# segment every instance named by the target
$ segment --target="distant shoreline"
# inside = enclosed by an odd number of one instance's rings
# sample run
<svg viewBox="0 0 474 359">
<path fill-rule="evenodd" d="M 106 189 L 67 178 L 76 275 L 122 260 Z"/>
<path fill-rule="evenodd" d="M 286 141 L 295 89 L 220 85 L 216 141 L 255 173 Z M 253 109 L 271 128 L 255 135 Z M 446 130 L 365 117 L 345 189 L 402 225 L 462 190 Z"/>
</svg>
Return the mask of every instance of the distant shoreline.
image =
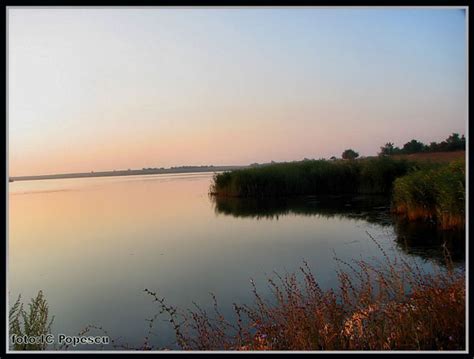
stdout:
<svg viewBox="0 0 474 359">
<path fill-rule="evenodd" d="M 43 175 L 25 176 L 17 176 L 9 177 L 9 182 L 38 180 L 57 179 L 77 178 L 100 177 L 122 176 L 139 175 L 167 174 L 174 173 L 183 173 L 206 172 L 219 172 L 249 167 L 247 166 L 206 166 L 202 167 L 196 166 L 185 166 L 183 167 L 160 169 L 152 169 L 130 170 L 103 171 L 97 172 L 73 173 Z"/>
</svg>

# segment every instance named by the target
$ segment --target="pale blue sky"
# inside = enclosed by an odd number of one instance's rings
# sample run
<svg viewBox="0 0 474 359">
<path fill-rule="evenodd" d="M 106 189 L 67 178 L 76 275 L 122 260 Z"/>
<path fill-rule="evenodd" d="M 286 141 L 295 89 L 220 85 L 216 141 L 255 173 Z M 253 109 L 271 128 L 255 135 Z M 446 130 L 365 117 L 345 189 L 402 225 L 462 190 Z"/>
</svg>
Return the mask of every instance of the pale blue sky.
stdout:
<svg viewBox="0 0 474 359">
<path fill-rule="evenodd" d="M 109 8 L 103 9 L 9 8 L 9 147 L 10 175 L 68 172 L 193 164 L 235 164 L 339 156 L 345 148 L 354 148 L 364 155 L 374 155 L 387 140 L 401 145 L 414 137 L 426 142 L 442 140 L 453 132 L 466 133 L 466 34 L 464 10 L 450 9 L 220 8 Z"/>
</svg>

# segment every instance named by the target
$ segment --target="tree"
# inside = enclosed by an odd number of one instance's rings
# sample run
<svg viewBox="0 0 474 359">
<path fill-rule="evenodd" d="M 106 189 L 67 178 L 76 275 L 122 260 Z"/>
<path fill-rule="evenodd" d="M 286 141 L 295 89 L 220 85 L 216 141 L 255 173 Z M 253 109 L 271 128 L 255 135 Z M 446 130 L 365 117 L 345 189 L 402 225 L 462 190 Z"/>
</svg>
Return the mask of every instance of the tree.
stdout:
<svg viewBox="0 0 474 359">
<path fill-rule="evenodd" d="M 414 139 L 406 143 L 401 150 L 399 147 L 394 147 L 394 144 L 390 142 L 386 143 L 385 145 L 380 147 L 379 155 L 382 156 L 388 155 L 405 154 L 409 154 L 423 152 L 437 152 L 452 151 L 465 150 L 466 144 L 466 140 L 464 135 L 461 136 L 457 133 L 452 133 L 447 139 L 438 143 L 436 142 L 432 142 L 428 145 Z"/>
<path fill-rule="evenodd" d="M 402 152 L 402 150 L 398 147 L 394 147 L 393 152 L 394 156 L 396 154 L 401 154 Z"/>
<path fill-rule="evenodd" d="M 446 144 L 446 150 L 448 151 L 452 151 L 465 149 L 465 139 L 464 135 L 460 138 L 458 133 L 454 133 L 451 135 L 445 140 Z"/>
<path fill-rule="evenodd" d="M 379 155 L 390 155 L 394 154 L 394 143 L 389 142 L 384 145 L 385 146 L 380 147 L 380 151 Z"/>
<path fill-rule="evenodd" d="M 351 149 L 346 149 L 342 154 L 342 158 L 352 160 L 358 157 L 359 155 L 358 153 Z"/>
<path fill-rule="evenodd" d="M 403 153 L 407 154 L 423 152 L 424 151 L 426 147 L 423 143 L 413 139 L 405 144 L 402 149 Z"/>
<path fill-rule="evenodd" d="M 428 151 L 431 152 L 437 152 L 439 149 L 439 144 L 436 142 L 430 142 L 430 145 L 428 147 Z"/>
</svg>

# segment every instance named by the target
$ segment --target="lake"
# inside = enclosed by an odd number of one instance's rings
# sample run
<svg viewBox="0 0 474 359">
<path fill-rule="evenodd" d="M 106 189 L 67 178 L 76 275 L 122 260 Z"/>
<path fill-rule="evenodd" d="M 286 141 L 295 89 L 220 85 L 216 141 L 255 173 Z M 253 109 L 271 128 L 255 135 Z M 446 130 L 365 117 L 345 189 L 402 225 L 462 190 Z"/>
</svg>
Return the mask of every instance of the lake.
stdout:
<svg viewBox="0 0 474 359">
<path fill-rule="evenodd" d="M 28 181 L 9 183 L 8 254 L 8 286 L 10 304 L 21 293 L 24 303 L 43 289 L 54 319 L 52 334 L 76 335 L 89 324 L 101 326 L 120 343 L 137 346 L 142 344 L 148 331 L 148 319 L 155 315 L 159 308 L 143 290 L 147 288 L 166 298 L 167 303 L 183 308 L 193 308 L 194 301 L 204 308 L 213 307 L 210 292 L 215 294 L 224 314 L 232 312 L 232 303 L 252 303 L 251 278 L 264 296 L 270 293 L 265 279 L 275 271 L 279 273 L 294 272 L 306 261 L 323 288 L 336 287 L 338 263 L 333 259 L 334 255 L 346 261 L 353 259 L 377 260 L 383 257 L 367 231 L 391 257 L 397 255 L 417 262 L 423 269 L 430 271 L 444 268 L 441 244 L 446 240 L 456 266 L 464 266 L 464 232 L 439 232 L 430 225 L 408 224 L 391 216 L 387 199 L 376 197 L 312 197 L 263 201 L 211 198 L 208 194 L 212 173 L 181 174 Z M 152 345 L 174 347 L 174 334 L 165 321 L 160 321 L 150 339 Z M 97 349 L 94 345 L 76 349 Z M 458 245 L 449 245 L 456 240 Z"/>
</svg>

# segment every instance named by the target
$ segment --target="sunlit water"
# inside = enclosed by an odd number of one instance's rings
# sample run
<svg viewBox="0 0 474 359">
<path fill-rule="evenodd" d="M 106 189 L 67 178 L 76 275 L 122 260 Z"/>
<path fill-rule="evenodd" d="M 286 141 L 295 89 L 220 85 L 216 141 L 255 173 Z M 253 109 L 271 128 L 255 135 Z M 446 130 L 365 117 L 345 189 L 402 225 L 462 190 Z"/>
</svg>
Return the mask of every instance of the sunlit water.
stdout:
<svg viewBox="0 0 474 359">
<path fill-rule="evenodd" d="M 420 233 L 392 223 L 385 206 L 373 206 L 367 213 L 356 207 L 352 214 L 350 202 L 343 204 L 340 212 L 310 197 L 301 203 L 265 204 L 227 202 L 215 203 L 207 196 L 212 174 L 193 174 L 159 175 L 15 182 L 9 184 L 8 273 L 9 301 L 14 301 L 19 293 L 26 302 L 40 290 L 45 293 L 51 312 L 54 316 L 53 332 L 74 335 L 90 324 L 101 326 L 120 343 L 141 346 L 148 331 L 148 319 L 158 312 L 158 307 L 145 292 L 145 288 L 156 291 L 170 303 L 184 309 L 193 307 L 193 301 L 205 308 L 213 306 L 209 292 L 215 293 L 224 314 L 231 313 L 233 302 L 250 303 L 252 299 L 250 281 L 252 277 L 263 296 L 269 293 L 265 279 L 275 271 L 279 273 L 294 272 L 306 261 L 324 289 L 337 284 L 335 255 L 343 260 L 381 258 L 382 254 L 367 233 L 368 231 L 391 256 L 396 254 L 415 260 L 428 272 L 439 265 L 439 242 L 418 244 Z M 149 341 L 155 345 L 173 347 L 174 335 L 162 320 Z M 463 251 L 454 258 L 458 264 L 463 263 Z M 433 239 L 437 234 L 430 233 L 427 237 Z M 92 345 L 81 349 L 98 349 Z"/>
</svg>

